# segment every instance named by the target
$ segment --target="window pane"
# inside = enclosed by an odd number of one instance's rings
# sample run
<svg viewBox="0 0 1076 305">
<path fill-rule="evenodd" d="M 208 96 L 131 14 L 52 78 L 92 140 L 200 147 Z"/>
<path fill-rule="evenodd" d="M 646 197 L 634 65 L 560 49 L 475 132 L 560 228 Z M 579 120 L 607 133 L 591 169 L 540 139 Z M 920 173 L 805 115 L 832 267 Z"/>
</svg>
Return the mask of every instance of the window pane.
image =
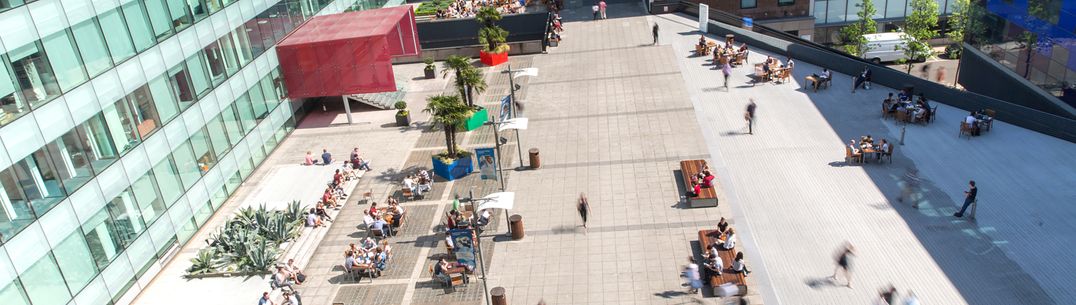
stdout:
<svg viewBox="0 0 1076 305">
<path fill-rule="evenodd" d="M 150 91 L 147 86 L 142 86 L 128 95 L 127 99 L 130 104 L 132 118 L 137 127 L 138 133 L 142 138 L 146 138 L 150 134 L 158 129 L 161 125 L 159 115 L 157 111 Z M 173 103 L 171 107 L 175 107 Z"/>
<path fill-rule="evenodd" d="M 245 23 L 238 31 L 245 34 L 250 45 L 252 55 L 255 57 L 260 55 L 266 50 L 266 42 L 261 31 L 261 28 L 258 23 L 265 20 L 264 19 L 265 14 L 263 13 Z"/>
<path fill-rule="evenodd" d="M 756 0 L 741 0 L 741 8 L 755 8 L 757 5 Z"/>
<path fill-rule="evenodd" d="M 231 174 L 227 176 L 227 180 L 225 181 L 225 185 L 228 190 L 228 193 L 234 193 L 242 182 L 242 178 L 238 170 L 232 172 Z"/>
<path fill-rule="evenodd" d="M 198 164 L 189 142 L 183 142 L 172 154 L 182 182 L 184 190 L 190 189 L 198 180 L 201 176 L 199 169 Z"/>
<path fill-rule="evenodd" d="M 96 76 L 112 66 L 112 62 L 109 56 L 106 44 L 96 20 L 90 19 L 72 27 L 74 37 L 83 60 L 83 64 L 91 77 Z"/>
<path fill-rule="evenodd" d="M 238 59 L 239 66 L 243 66 L 250 62 L 253 58 L 249 38 L 243 33 L 244 29 L 240 27 L 228 35 L 225 39 L 231 38 L 230 40 L 235 49 Z"/>
<path fill-rule="evenodd" d="M 211 197 L 212 207 L 217 210 L 224 202 L 227 198 L 229 194 L 227 188 L 223 185 L 216 187 L 209 187 L 209 191 L 212 192 Z"/>
<path fill-rule="evenodd" d="M 137 134 L 136 124 L 126 99 L 121 99 L 112 105 L 103 110 L 101 114 L 103 115 L 109 131 L 109 135 L 121 154 L 133 148 L 139 141 Z"/>
<path fill-rule="evenodd" d="M 20 90 L 20 94 L 23 100 L 28 101 L 32 107 L 36 107 L 56 96 L 60 94 L 59 87 L 51 67 L 47 63 L 44 54 L 37 43 L 32 43 L 7 53 L 10 59 L 16 82 Z"/>
<path fill-rule="evenodd" d="M 150 47 L 156 42 L 156 38 L 149 23 L 140 1 L 133 1 L 123 5 L 122 10 L 136 49 L 140 52 Z"/>
<path fill-rule="evenodd" d="M 16 305 L 29 305 L 29 302 L 23 291 L 23 288 L 20 281 L 16 278 L 11 283 L 0 283 L 0 285 L 6 285 L 4 286 L 0 286 L 0 300 L 4 300 L 5 304 Z"/>
<path fill-rule="evenodd" d="M 93 171 L 90 165 L 92 152 L 85 148 L 82 141 L 78 138 L 76 130 L 72 130 L 63 135 L 51 143 L 46 145 L 50 158 L 67 192 L 71 193 L 88 181 L 93 177 Z"/>
<path fill-rule="evenodd" d="M 203 1 L 206 5 L 208 7 L 209 11 L 210 14 L 214 13 L 222 9 L 222 5 L 220 1 L 221 0 L 203 0 Z"/>
<path fill-rule="evenodd" d="M 218 158 L 228 151 L 230 147 L 229 140 L 227 136 L 227 133 L 224 127 L 222 117 L 219 115 L 207 122 L 205 128 L 208 133 L 212 147 L 216 154 L 214 155 Z"/>
<path fill-rule="evenodd" d="M 209 12 L 207 11 L 205 6 L 203 5 L 201 0 L 187 0 L 188 5 L 190 9 L 190 11 L 197 20 L 201 20 L 208 16 Z"/>
<path fill-rule="evenodd" d="M 165 76 L 160 76 L 148 83 L 149 90 L 151 94 L 151 98 L 159 116 L 162 125 L 168 122 L 178 114 L 180 109 L 175 100 L 175 96 L 170 88 L 168 80 Z"/>
<path fill-rule="evenodd" d="M 196 224 L 192 218 L 188 217 L 173 224 L 177 227 L 176 233 L 177 237 L 179 243 L 185 243 L 190 240 L 194 233 L 196 233 L 198 228 Z"/>
<path fill-rule="evenodd" d="M 221 112 L 221 116 L 223 119 L 225 128 L 229 139 L 231 144 L 230 146 L 234 146 L 237 145 L 244 135 L 243 130 L 236 116 L 234 111 L 234 107 L 230 107 Z"/>
<path fill-rule="evenodd" d="M 214 210 L 207 199 L 205 202 L 200 205 L 201 206 L 194 214 L 195 220 L 198 224 L 200 226 L 205 223 L 208 218 L 212 215 Z"/>
<path fill-rule="evenodd" d="M 254 164 L 251 159 L 245 159 L 243 160 L 238 160 L 239 166 L 239 170 L 242 176 L 246 178 L 247 177 L 253 172 L 254 168 Z"/>
<path fill-rule="evenodd" d="M 249 91 L 250 100 L 255 117 L 259 120 L 264 119 L 268 112 L 268 107 L 266 99 L 266 95 L 264 94 L 262 89 L 258 86 L 253 86 Z M 269 78 L 265 78 L 262 83 L 267 84 L 272 81 L 265 81 Z"/>
<path fill-rule="evenodd" d="M 205 54 L 205 61 L 209 71 L 209 76 L 215 86 L 220 84 L 227 78 L 228 70 L 224 51 L 220 47 L 219 43 L 215 41 L 211 44 L 205 47 L 203 50 Z"/>
<path fill-rule="evenodd" d="M 118 231 L 115 223 L 108 215 L 107 209 L 103 208 L 82 225 L 82 229 L 92 257 L 97 265 L 99 270 L 103 270 L 117 255 L 122 249 L 119 238 L 116 235 Z"/>
<path fill-rule="evenodd" d="M 288 95 L 283 76 L 279 67 L 270 71 L 273 78 L 272 83 L 275 90 L 275 96 L 269 96 L 270 92 L 263 92 L 266 94 L 267 100 L 270 106 L 270 109 L 272 109 Z"/>
<path fill-rule="evenodd" d="M 97 273 L 97 268 L 93 260 L 88 247 L 82 234 L 76 230 L 53 249 L 53 252 L 57 259 L 63 266 L 63 274 L 69 287 L 73 291 L 79 291 L 89 283 Z"/>
<path fill-rule="evenodd" d="M 169 14 L 168 9 L 161 0 L 145 0 L 145 5 L 153 32 L 158 41 L 168 37 L 172 34 L 172 24 L 173 20 Z"/>
<path fill-rule="evenodd" d="M 44 148 L 42 148 L 12 166 L 22 188 L 24 194 L 30 201 L 36 215 L 42 215 L 65 197 L 66 195 L 55 170 L 50 163 Z"/>
<path fill-rule="evenodd" d="M 0 125 L 5 125 L 26 113 L 28 110 L 25 100 L 20 96 L 16 94 L 16 84 L 6 61 L 0 58 Z"/>
<path fill-rule="evenodd" d="M 84 82 L 88 79 L 81 60 L 77 52 L 73 41 L 67 31 L 60 31 L 44 39 L 43 42 L 49 61 L 59 83 L 60 89 L 64 91 L 69 90 Z"/>
<path fill-rule="evenodd" d="M 216 161 L 215 155 L 212 150 L 207 133 L 204 128 L 203 128 L 191 136 L 189 140 L 192 146 L 194 152 L 194 156 L 197 158 L 197 167 L 202 174 L 206 173 L 215 163 Z"/>
<path fill-rule="evenodd" d="M 8 238 L 12 237 L 31 223 L 35 218 L 28 201 L 18 183 L 18 179 L 15 174 L 15 167 L 11 167 L 0 172 L 0 217 L 0 232 L 4 237 L 0 242 L 4 242 Z"/>
<path fill-rule="evenodd" d="M 115 227 L 116 231 L 115 235 L 124 247 L 130 244 L 141 232 L 145 230 L 145 224 L 142 219 L 135 199 L 131 190 L 129 188 L 107 203 L 106 208 L 109 212 L 111 219 L 116 225 Z"/>
<path fill-rule="evenodd" d="M 142 219 L 147 223 L 152 223 L 161 215 L 165 212 L 166 208 L 155 183 L 154 173 L 151 171 L 145 174 L 131 185 L 132 190 L 141 212 Z"/>
<path fill-rule="evenodd" d="M 47 254 L 20 275 L 20 279 L 25 283 L 26 292 L 32 303 L 36 304 L 64 304 L 72 298 L 66 286 L 54 259 L 51 254 Z"/>
<path fill-rule="evenodd" d="M 153 171 L 162 197 L 166 205 L 169 206 L 179 198 L 183 194 L 184 190 L 183 186 L 180 180 L 180 173 L 175 163 L 169 155 L 154 166 Z"/>
<path fill-rule="evenodd" d="M 110 135 L 109 130 L 105 123 L 103 114 L 97 114 L 75 128 L 83 147 L 87 149 L 85 156 L 96 171 L 101 171 L 116 160 L 118 153 Z"/>
<path fill-rule="evenodd" d="M 175 100 L 178 100 L 180 109 L 185 109 L 192 105 L 196 100 L 196 93 L 185 64 L 181 63 L 168 72 L 168 81 Z M 162 117 L 164 116 L 162 112 Z"/>
<path fill-rule="evenodd" d="M 105 39 L 108 45 L 114 63 L 122 62 L 135 54 L 135 50 L 128 30 L 118 10 L 112 10 L 98 16 L 100 23 L 102 29 L 108 29 L 104 33 Z"/>
<path fill-rule="evenodd" d="M 905 9 L 907 5 L 907 0 L 889 0 L 886 5 L 885 10 L 885 17 L 890 18 L 905 17 Z"/>
<path fill-rule="evenodd" d="M 173 25 L 176 31 L 180 31 L 191 25 L 193 21 L 191 14 L 185 2 L 180 0 L 168 0 L 167 2 L 168 10 L 173 19 Z"/>
<path fill-rule="evenodd" d="M 204 56 L 200 51 L 186 60 L 187 68 L 193 84 L 194 91 L 198 97 L 204 96 L 212 86 L 210 83 L 209 76 L 204 65 Z"/>
<path fill-rule="evenodd" d="M 257 123 L 248 94 L 245 94 L 236 100 L 233 106 L 238 114 L 241 125 L 243 129 L 242 133 L 245 134 L 249 133 L 255 127 Z M 252 90 L 257 87 L 256 85 Z"/>
</svg>

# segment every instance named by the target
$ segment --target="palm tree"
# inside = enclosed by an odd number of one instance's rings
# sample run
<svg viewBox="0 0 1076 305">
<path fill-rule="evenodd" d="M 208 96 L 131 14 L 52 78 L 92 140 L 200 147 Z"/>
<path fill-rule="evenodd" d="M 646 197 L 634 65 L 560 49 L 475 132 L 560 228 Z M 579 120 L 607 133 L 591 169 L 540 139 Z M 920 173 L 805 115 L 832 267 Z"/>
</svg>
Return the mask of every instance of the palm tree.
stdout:
<svg viewBox="0 0 1076 305">
<path fill-rule="evenodd" d="M 464 70 L 473 67 L 468 58 L 456 55 L 448 56 L 443 63 L 443 68 L 442 73 L 444 78 L 447 78 L 450 72 L 454 73 L 455 77 L 455 85 L 461 97 L 462 96 L 466 96 L 465 84 L 463 82 L 463 78 L 462 74 Z"/>
<path fill-rule="evenodd" d="M 474 107 L 474 94 L 480 94 L 487 89 L 487 84 L 482 73 L 479 69 L 473 67 L 469 67 L 462 72 L 462 81 L 466 88 L 466 101 L 469 106 Z"/>
<path fill-rule="evenodd" d="M 476 19 L 482 26 L 478 33 L 479 42 L 484 45 L 485 51 L 491 53 L 499 53 L 500 46 L 505 43 L 508 32 L 496 25 L 496 22 L 502 19 L 501 13 L 492 7 L 482 7 L 476 14 Z"/>
<path fill-rule="evenodd" d="M 459 153 L 456 143 L 456 133 L 457 127 L 461 125 L 470 117 L 472 109 L 461 101 L 459 96 L 453 95 L 438 95 L 427 98 L 428 104 L 424 112 L 431 114 L 431 120 L 436 123 L 441 125 L 445 133 L 447 150 L 445 157 L 451 159 L 455 159 L 459 157 Z"/>
</svg>

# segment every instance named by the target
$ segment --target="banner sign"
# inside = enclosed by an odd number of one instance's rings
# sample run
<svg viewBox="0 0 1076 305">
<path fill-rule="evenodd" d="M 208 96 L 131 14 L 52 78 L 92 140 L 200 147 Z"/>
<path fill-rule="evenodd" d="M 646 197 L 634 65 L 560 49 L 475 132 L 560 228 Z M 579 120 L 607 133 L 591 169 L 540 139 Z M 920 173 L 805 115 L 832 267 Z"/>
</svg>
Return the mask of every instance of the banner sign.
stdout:
<svg viewBox="0 0 1076 305">
<path fill-rule="evenodd" d="M 480 178 L 483 180 L 497 180 L 497 168 L 495 148 L 477 148 L 475 151 L 475 155 L 478 160 L 478 166 L 480 173 Z"/>
<path fill-rule="evenodd" d="M 500 121 L 504 121 L 508 119 L 512 116 L 511 111 L 511 95 L 508 95 L 501 99 L 501 108 L 499 117 Z"/>
<path fill-rule="evenodd" d="M 472 269 L 476 267 L 476 262 L 474 238 L 471 230 L 467 229 L 455 229 L 447 231 L 452 240 L 454 248 L 453 249 L 458 263 L 470 266 Z"/>
</svg>

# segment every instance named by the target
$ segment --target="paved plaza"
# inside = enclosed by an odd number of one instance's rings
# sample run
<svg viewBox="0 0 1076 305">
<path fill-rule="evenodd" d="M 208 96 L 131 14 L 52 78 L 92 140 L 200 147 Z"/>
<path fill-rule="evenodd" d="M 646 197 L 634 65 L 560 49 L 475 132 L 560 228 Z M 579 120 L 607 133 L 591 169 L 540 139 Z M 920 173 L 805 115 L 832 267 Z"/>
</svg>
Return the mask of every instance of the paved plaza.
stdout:
<svg viewBox="0 0 1076 305">
<path fill-rule="evenodd" d="M 639 2 L 610 3 L 608 20 L 590 21 L 589 4 L 568 1 L 562 43 L 545 54 L 511 57 L 512 68 L 538 67 L 539 76 L 517 78 L 524 90 L 517 92 L 531 126 L 517 138 L 509 134 L 502 152 L 508 190 L 517 193 L 513 213 L 523 216 L 526 238 L 514 242 L 505 237 L 505 212 L 497 211 L 481 241 L 489 288 L 503 287 L 511 304 L 654 304 L 719 303 L 709 290 L 689 296 L 679 274 L 688 257 L 699 257 L 698 230 L 713 229 L 723 216 L 736 228 L 749 269 L 747 298 L 754 304 L 873 304 L 881 287 L 893 284 L 903 296 L 913 290 L 923 304 L 1063 304 L 1075 297 L 1076 265 L 1070 260 L 1076 212 L 1067 206 L 1076 201 L 1076 145 L 1001 122 L 982 137 L 957 138 L 957 123 L 967 113 L 942 104 L 935 124 L 903 126 L 881 118 L 877 106 L 891 89 L 878 86 L 852 94 L 849 75 L 836 75 L 831 89 L 813 93 L 800 88 L 803 78 L 822 69 L 800 61 L 789 84 L 750 84 L 751 64 L 735 69 L 728 89 L 721 86 L 720 73 L 707 58 L 690 56 L 699 35 L 695 18 L 676 14 L 647 15 Z M 269 290 L 267 277 L 186 280 L 179 277 L 204 239 L 239 206 L 290 186 L 278 175 L 291 175 L 306 151 L 326 148 L 341 161 L 354 146 L 373 162 L 373 170 L 365 174 L 319 245 L 309 251 L 308 282 L 298 288 L 306 304 L 485 304 L 482 281 L 473 276 L 470 283 L 450 293 L 431 280 L 430 267 L 445 251 L 443 217 L 456 194 L 482 196 L 499 190 L 499 183 L 473 175 L 451 182 L 436 180 L 429 195 L 402 203 L 409 215 L 399 235 L 389 239 L 395 258 L 381 277 L 354 281 L 341 270 L 344 248 L 367 234 L 362 227 L 363 193 L 370 192 L 372 202 L 400 195 L 402 176 L 430 167 L 430 157 L 444 149 L 444 133 L 426 122 L 425 97 L 453 91 L 446 78 L 412 81 L 406 96 L 415 124 L 407 128 L 393 127 L 393 112 L 356 107 L 351 126 L 339 109 L 314 110 L 136 300 L 135 304 L 253 304 L 261 291 Z M 678 161 L 705 158 L 718 176 L 719 207 L 685 209 Z M 903 128 L 906 134 L 891 163 L 845 164 L 842 145 L 865 134 L 898 142 Z M 510 85 L 501 66 L 483 69 L 489 88 L 477 101 L 495 114 Z M 833 273 L 835 251 L 846 241 L 856 246 L 852 288 L 825 279 Z M 953 218 L 969 178 L 980 186 L 977 221 Z M 485 127 L 459 136 L 466 150 L 494 146 L 493 131 Z M 541 169 L 518 171 L 517 146 L 540 149 Z M 923 181 L 912 192 L 921 204 L 917 209 L 898 201 L 913 170 Z M 753 135 L 747 135 L 742 113 L 750 97 L 758 102 L 758 121 Z M 574 207 L 580 192 L 590 197 L 591 216 L 585 230 Z M 396 74 L 419 76 L 422 65 L 397 65 Z M 660 24 L 661 42 L 653 47 L 649 29 Z M 767 52 L 753 51 L 749 62 L 762 62 Z"/>
</svg>

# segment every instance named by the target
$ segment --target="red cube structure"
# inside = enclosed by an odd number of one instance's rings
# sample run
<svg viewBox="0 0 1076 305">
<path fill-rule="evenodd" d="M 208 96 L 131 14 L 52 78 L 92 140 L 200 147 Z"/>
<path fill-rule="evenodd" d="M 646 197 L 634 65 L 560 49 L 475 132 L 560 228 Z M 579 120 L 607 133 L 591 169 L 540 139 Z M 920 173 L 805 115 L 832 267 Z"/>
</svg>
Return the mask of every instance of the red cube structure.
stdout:
<svg viewBox="0 0 1076 305">
<path fill-rule="evenodd" d="M 396 87 L 391 61 L 394 56 L 415 56 L 421 53 L 415 22 L 415 16 L 411 6 L 395 7 L 321 16 L 310 19 L 284 38 L 277 46 L 277 54 L 284 76 L 289 98 L 304 98 L 395 91 Z"/>
</svg>

